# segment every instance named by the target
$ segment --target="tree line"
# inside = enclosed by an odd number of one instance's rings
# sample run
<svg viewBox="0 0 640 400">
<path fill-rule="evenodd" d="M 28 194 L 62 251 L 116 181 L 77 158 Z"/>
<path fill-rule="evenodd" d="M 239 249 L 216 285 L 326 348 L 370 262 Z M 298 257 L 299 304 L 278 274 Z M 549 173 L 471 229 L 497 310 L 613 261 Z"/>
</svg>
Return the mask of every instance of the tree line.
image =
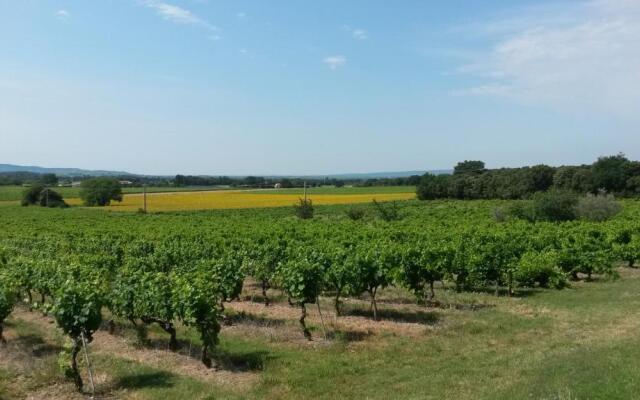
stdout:
<svg viewBox="0 0 640 400">
<path fill-rule="evenodd" d="M 464 161 L 457 164 L 452 175 L 435 175 L 427 173 L 421 177 L 417 190 L 418 198 L 422 200 L 443 199 L 527 199 L 536 193 L 550 190 L 575 192 L 583 194 L 605 192 L 621 196 L 640 196 L 640 161 L 630 161 L 623 153 L 617 155 L 601 157 L 591 165 L 553 167 L 546 165 L 539 165 L 515 168 L 486 169 L 483 161 Z"/>
</svg>

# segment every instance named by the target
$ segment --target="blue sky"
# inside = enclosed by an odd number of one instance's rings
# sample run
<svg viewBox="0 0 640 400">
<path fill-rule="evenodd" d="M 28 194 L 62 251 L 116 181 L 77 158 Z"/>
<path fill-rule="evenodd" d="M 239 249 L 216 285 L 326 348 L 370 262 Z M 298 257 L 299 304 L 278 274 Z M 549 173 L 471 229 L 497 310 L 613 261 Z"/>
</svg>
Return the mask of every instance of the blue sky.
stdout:
<svg viewBox="0 0 640 400">
<path fill-rule="evenodd" d="M 554 165 L 592 162 L 597 156 L 624 152 L 631 158 L 640 159 L 640 2 L 636 0 L 546 1 L 373 1 L 369 0 L 329 1 L 116 0 L 98 1 L 0 0 L 0 163 L 121 170 L 153 174 L 319 174 L 449 168 L 462 159 L 482 159 L 491 167 L 546 163 Z"/>
</svg>

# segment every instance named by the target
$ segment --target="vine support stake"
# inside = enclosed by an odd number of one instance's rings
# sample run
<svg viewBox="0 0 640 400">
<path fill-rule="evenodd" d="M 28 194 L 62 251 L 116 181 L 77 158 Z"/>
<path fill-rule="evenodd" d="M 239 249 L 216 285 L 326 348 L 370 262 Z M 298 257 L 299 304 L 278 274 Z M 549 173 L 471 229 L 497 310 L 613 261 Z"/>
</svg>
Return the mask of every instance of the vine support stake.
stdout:
<svg viewBox="0 0 640 400">
<path fill-rule="evenodd" d="M 95 387 L 94 383 L 92 370 L 87 348 L 84 332 L 81 332 L 81 337 L 83 345 L 84 352 L 85 358 L 87 365 L 92 392 L 92 394 L 91 398 L 93 399 L 95 396 Z"/>
<path fill-rule="evenodd" d="M 320 298 L 316 297 L 316 303 L 317 307 L 321 322 L 322 329 L 323 331 L 324 339 L 327 340 L 327 337 L 326 330 L 323 317 L 319 303 L 319 299 Z"/>
</svg>

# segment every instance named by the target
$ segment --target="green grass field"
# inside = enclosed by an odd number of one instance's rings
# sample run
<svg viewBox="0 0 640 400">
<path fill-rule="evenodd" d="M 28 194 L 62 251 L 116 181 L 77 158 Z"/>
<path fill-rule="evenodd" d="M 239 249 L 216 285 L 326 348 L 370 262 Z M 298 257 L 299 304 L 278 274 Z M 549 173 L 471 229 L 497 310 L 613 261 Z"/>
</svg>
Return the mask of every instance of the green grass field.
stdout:
<svg viewBox="0 0 640 400">
<path fill-rule="evenodd" d="M 146 192 L 151 193 L 175 192 L 184 191 L 206 191 L 226 189 L 228 188 L 198 186 L 196 187 L 148 187 Z M 25 188 L 21 186 L 0 186 L 0 201 L 19 201 L 22 197 Z M 65 198 L 78 198 L 80 189 L 76 187 L 57 187 L 51 189 L 60 193 Z M 139 187 L 123 187 L 123 193 L 142 193 L 143 188 Z"/>
</svg>

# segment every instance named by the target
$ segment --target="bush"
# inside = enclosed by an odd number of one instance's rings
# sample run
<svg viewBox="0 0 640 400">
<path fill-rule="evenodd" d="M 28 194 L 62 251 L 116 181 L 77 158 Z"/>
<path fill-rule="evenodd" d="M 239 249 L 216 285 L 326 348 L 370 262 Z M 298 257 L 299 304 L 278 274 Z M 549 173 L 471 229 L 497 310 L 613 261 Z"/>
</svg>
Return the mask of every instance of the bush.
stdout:
<svg viewBox="0 0 640 400">
<path fill-rule="evenodd" d="M 509 216 L 509 210 L 505 210 L 505 208 L 501 207 L 497 207 L 492 210 L 492 215 L 494 220 L 499 223 L 502 223 L 507 221 Z"/>
<path fill-rule="evenodd" d="M 399 212 L 399 210 L 396 202 L 394 201 L 387 205 L 377 202 L 374 198 L 373 203 L 380 218 L 388 222 L 398 220 L 402 218 Z"/>
<path fill-rule="evenodd" d="M 352 207 L 347 210 L 346 214 L 348 218 L 354 221 L 359 220 L 363 218 L 365 214 L 365 211 L 361 208 L 356 207 Z"/>
<path fill-rule="evenodd" d="M 122 192 L 120 184 L 117 180 L 110 178 L 95 178 L 93 179 L 86 180 L 81 183 L 80 197 L 86 206 L 107 206 L 113 201 L 122 202 Z"/>
<path fill-rule="evenodd" d="M 295 214 L 301 219 L 309 219 L 313 218 L 314 212 L 314 208 L 312 204 L 312 199 L 305 199 L 299 198 L 299 204 L 295 204 L 294 207 Z"/>
<path fill-rule="evenodd" d="M 566 221 L 576 219 L 576 207 L 578 203 L 578 198 L 576 194 L 570 191 L 554 190 L 546 192 L 538 192 L 533 197 L 533 215 L 535 220 L 550 221 Z"/>
<path fill-rule="evenodd" d="M 530 202 L 518 201 L 510 206 L 508 210 L 508 214 L 513 217 L 518 219 L 522 219 L 531 222 L 535 222 L 535 214 L 533 206 Z"/>
<path fill-rule="evenodd" d="M 615 199 L 613 195 L 601 192 L 596 195 L 590 194 L 580 199 L 576 208 L 576 215 L 581 219 L 600 222 L 612 218 L 621 211 L 621 206 Z"/>
</svg>

